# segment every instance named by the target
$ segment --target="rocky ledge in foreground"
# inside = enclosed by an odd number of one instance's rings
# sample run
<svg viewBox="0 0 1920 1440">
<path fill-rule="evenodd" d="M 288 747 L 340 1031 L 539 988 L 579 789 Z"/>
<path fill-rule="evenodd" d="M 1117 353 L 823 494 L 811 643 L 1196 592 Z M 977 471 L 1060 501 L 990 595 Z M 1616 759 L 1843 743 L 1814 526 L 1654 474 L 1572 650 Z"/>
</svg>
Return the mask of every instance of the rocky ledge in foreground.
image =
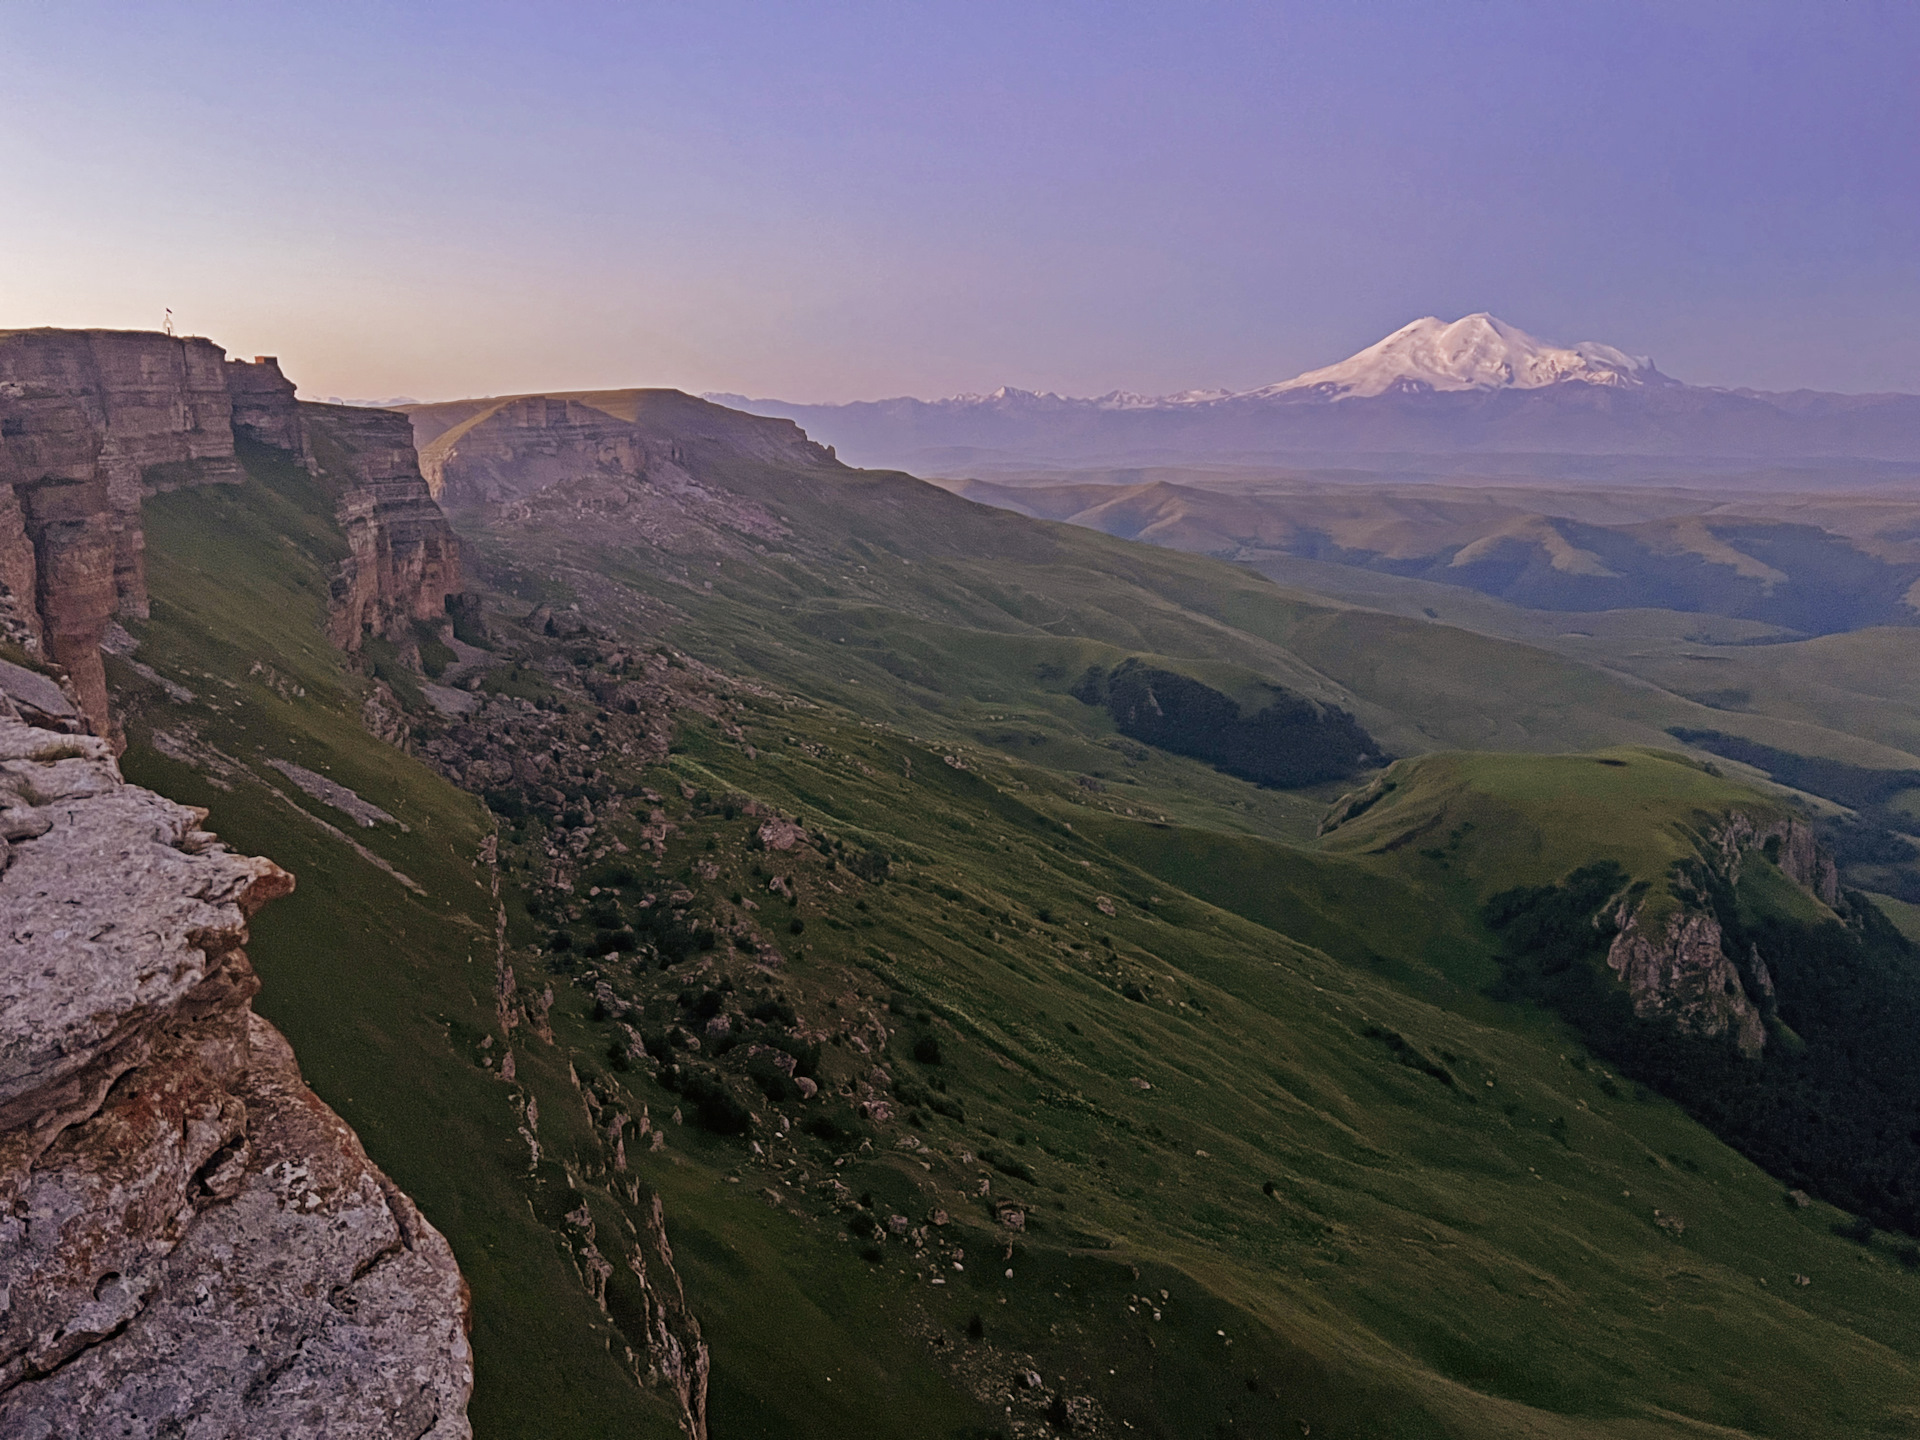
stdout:
<svg viewBox="0 0 1920 1440">
<path fill-rule="evenodd" d="M 233 856 L 199 825 L 205 815 L 122 781 L 107 741 L 33 728 L 0 697 L 0 1351 L 0 1436 L 41 1437 L 468 1437 L 465 1408 L 472 1384 L 466 1289 L 446 1241 L 366 1156 L 354 1132 L 304 1085 L 288 1043 L 249 1007 L 259 984 L 243 951 L 248 915 L 294 884 L 271 860 Z"/>
</svg>

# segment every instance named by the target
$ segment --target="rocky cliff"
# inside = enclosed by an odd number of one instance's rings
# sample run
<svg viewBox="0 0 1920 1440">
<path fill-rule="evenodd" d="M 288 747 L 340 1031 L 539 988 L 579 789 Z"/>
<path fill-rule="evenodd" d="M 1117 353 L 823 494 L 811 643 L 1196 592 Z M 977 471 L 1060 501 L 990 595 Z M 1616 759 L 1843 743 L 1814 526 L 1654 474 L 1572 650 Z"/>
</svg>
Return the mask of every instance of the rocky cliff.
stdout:
<svg viewBox="0 0 1920 1440">
<path fill-rule="evenodd" d="M 98 644 L 113 614 L 145 615 L 146 599 L 140 505 L 143 495 L 188 484 L 238 482 L 224 352 L 207 340 L 140 332 L 39 330 L 0 332 L 0 633 L 31 652 L 45 654 L 68 669 L 96 733 L 108 733 L 107 701 Z"/>
<path fill-rule="evenodd" d="M 110 736 L 112 724 L 100 646 L 112 617 L 147 613 L 141 501 L 147 495 L 192 484 L 239 483 L 245 478 L 235 441 L 274 447 L 316 471 L 315 431 L 332 461 L 338 516 L 353 552 L 335 582 L 333 639 L 352 650 L 368 632 L 397 637 L 417 620 L 444 622 L 445 599 L 460 588 L 459 547 L 421 477 L 407 420 L 389 412 L 301 404 L 273 356 L 230 362 L 211 341 L 141 332 L 28 330 L 0 332 L 0 639 L 65 667 L 91 732 Z"/>
<path fill-rule="evenodd" d="M 806 470 L 836 463 L 830 449 L 812 443 L 793 422 L 744 414 L 671 390 L 631 390 L 460 402 L 406 408 L 414 424 L 422 468 L 434 495 L 452 506 L 516 501 L 560 483 L 594 477 L 623 481 L 641 481 L 655 475 L 682 477 L 690 459 L 723 455 Z"/>
<path fill-rule="evenodd" d="M 446 599 L 460 592 L 462 580 L 460 545 L 423 478 L 409 420 L 395 411 L 303 403 L 299 411 L 314 454 L 336 488 L 338 518 L 352 552 L 332 580 L 329 637 L 341 648 L 355 651 L 368 634 L 400 640 L 415 622 L 446 624 Z"/>
<path fill-rule="evenodd" d="M 231 407 L 231 423 L 236 434 L 300 457 L 304 461 L 311 462 L 311 450 L 295 386 L 280 370 L 277 357 L 257 356 L 250 362 L 236 360 L 226 362 L 225 375 Z"/>
<path fill-rule="evenodd" d="M 471 1370 L 464 1285 L 446 1242 L 366 1156 L 351 1129 L 304 1086 L 287 1043 L 249 1007 L 258 985 L 242 947 L 250 913 L 294 884 L 272 861 L 230 855 L 200 825 L 205 815 L 123 782 L 106 741 L 32 728 L 0 700 L 0 1166 L 0 1435 L 464 1437 Z"/>
<path fill-rule="evenodd" d="M 1757 1058 L 1767 1043 L 1766 1017 L 1774 995 L 1773 982 L 1764 957 L 1756 951 L 1739 958 L 1728 953 L 1722 926 L 1701 894 L 1681 881 L 1675 882 L 1684 904 L 1655 917 L 1650 900 L 1620 907 L 1614 917 L 1618 930 L 1608 951 L 1607 964 L 1627 987 L 1637 1016 L 1667 1019 L 1683 1032 L 1712 1039 L 1731 1034 L 1741 1053 Z M 1706 837 L 1705 862 L 1729 885 L 1737 883 L 1745 856 L 1759 849 L 1791 880 L 1829 907 L 1840 900 L 1838 872 L 1831 858 L 1818 848 L 1811 826 L 1795 818 L 1762 824 L 1736 811 Z"/>
</svg>

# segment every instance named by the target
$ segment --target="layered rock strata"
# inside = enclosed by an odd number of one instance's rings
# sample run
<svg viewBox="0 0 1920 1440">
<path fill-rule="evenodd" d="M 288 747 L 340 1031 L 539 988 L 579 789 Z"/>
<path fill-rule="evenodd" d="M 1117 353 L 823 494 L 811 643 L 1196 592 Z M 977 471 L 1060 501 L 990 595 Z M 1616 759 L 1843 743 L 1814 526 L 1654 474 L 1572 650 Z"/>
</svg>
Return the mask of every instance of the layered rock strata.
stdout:
<svg viewBox="0 0 1920 1440">
<path fill-rule="evenodd" d="M 471 1372 L 465 1287 L 446 1242 L 366 1156 L 352 1130 L 304 1085 L 287 1043 L 249 1007 L 258 985 L 243 949 L 249 915 L 294 882 L 271 861 L 226 853 L 192 810 L 122 781 L 107 741 L 29 727 L 0 700 L 0 1105 L 0 1433 L 11 1437 L 196 1435 L 464 1438 Z"/>
<path fill-rule="evenodd" d="M 460 545 L 422 475 L 409 420 L 393 411 L 304 403 L 299 410 L 323 464 L 340 471 L 337 516 L 352 552 L 333 577 L 329 637 L 341 649 L 356 650 L 368 634 L 403 640 L 415 622 L 445 625 L 448 598 L 459 593 L 462 581 Z"/>
<path fill-rule="evenodd" d="M 333 640 L 351 650 L 369 633 L 404 641 L 415 621 L 444 624 L 446 599 L 460 587 L 459 546 L 420 473 L 408 420 L 390 412 L 302 404 L 273 356 L 230 362 L 211 341 L 141 332 L 30 330 L 0 332 L 0 638 L 67 671 L 89 729 L 101 736 L 113 733 L 100 643 L 116 613 L 142 618 L 147 611 L 142 497 L 186 485 L 243 481 L 235 438 L 280 450 L 317 472 L 313 427 L 332 439 L 338 516 L 352 552 L 334 583 Z"/>
<path fill-rule="evenodd" d="M 69 670 L 89 720 L 102 735 L 107 728 L 105 683 L 97 644 L 113 614 L 145 615 L 146 595 L 140 506 L 142 495 L 182 485 L 238 481 L 224 354 L 209 341 L 141 332 L 39 330 L 0 332 L 0 632 L 30 651 L 46 654 Z"/>
<path fill-rule="evenodd" d="M 1738 959 L 1727 952 L 1722 924 L 1703 904 L 1686 904 L 1655 919 L 1644 900 L 1637 908 L 1623 903 L 1614 916 L 1617 929 L 1606 962 L 1627 988 L 1637 1017 L 1666 1019 L 1684 1033 L 1713 1039 L 1730 1034 L 1740 1051 L 1751 1058 L 1761 1055 L 1767 1042 L 1766 1017 L 1775 993 L 1770 972 L 1758 950 Z M 1818 848 L 1811 826 L 1792 818 L 1762 824 L 1737 811 L 1707 837 L 1705 849 L 1711 863 L 1729 884 L 1737 883 L 1746 854 L 1757 849 L 1774 861 L 1788 878 L 1830 907 L 1840 901 L 1839 875 L 1832 859 Z"/>
<path fill-rule="evenodd" d="M 281 373 L 277 357 L 256 356 L 251 362 L 236 360 L 226 361 L 225 374 L 231 406 L 231 423 L 236 434 L 290 453 L 311 464 L 311 451 L 295 385 Z"/>
<path fill-rule="evenodd" d="M 684 481 L 684 467 L 702 451 L 805 470 L 837 464 L 830 449 L 813 443 L 790 421 L 745 414 L 671 390 L 629 390 L 458 402 L 408 408 L 420 449 L 422 468 L 434 495 L 449 505 L 495 504 L 523 499 L 560 484 L 590 478 L 632 482 L 670 471 Z"/>
</svg>

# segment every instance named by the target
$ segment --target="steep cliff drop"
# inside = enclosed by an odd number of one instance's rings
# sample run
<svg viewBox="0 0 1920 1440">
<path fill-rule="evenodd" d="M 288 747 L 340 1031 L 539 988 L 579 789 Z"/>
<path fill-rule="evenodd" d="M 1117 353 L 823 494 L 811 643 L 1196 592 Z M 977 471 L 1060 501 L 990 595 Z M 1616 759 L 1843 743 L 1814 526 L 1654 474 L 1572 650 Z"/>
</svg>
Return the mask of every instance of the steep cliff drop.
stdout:
<svg viewBox="0 0 1920 1440">
<path fill-rule="evenodd" d="M 333 640 L 354 651 L 368 633 L 400 640 L 415 622 L 444 623 L 446 598 L 461 588 L 460 548 L 420 474 L 408 420 L 389 412 L 302 403 L 273 356 L 230 362 L 211 341 L 141 332 L 42 330 L 0 332 L 0 641 L 65 668 L 89 730 L 102 737 L 114 734 L 100 645 L 115 614 L 139 618 L 147 613 L 141 502 L 148 495 L 189 485 L 246 482 L 239 446 L 260 445 L 290 457 L 330 484 L 352 552 L 335 581 Z"/>
<path fill-rule="evenodd" d="M 272 861 L 233 856 L 199 825 L 206 815 L 124 782 L 106 740 L 33 728 L 0 699 L 0 1242 L 0 1434 L 26 1437 L 187 1435 L 465 1438 L 471 1378 L 466 1288 L 446 1242 L 366 1156 L 352 1130 L 303 1084 L 289 1046 L 249 1005 L 258 985 L 243 949 L 248 915 L 294 884 Z"/>
<path fill-rule="evenodd" d="M 303 402 L 298 408 L 298 438 L 307 455 L 315 455 L 335 490 L 338 518 L 352 552 L 333 577 L 329 637 L 339 648 L 355 651 L 368 634 L 401 641 L 414 624 L 445 625 L 447 598 L 460 592 L 462 577 L 460 545 L 422 476 L 410 420 L 397 412 Z"/>
<path fill-rule="evenodd" d="M 138 332 L 41 330 L 0 332 L 0 636 L 67 668 L 90 726 L 102 736 L 111 728 L 99 642 L 115 612 L 144 616 L 147 604 L 140 513 L 142 495 L 183 485 L 238 482 L 242 477 L 235 453 L 223 351 L 207 340 Z"/>
</svg>

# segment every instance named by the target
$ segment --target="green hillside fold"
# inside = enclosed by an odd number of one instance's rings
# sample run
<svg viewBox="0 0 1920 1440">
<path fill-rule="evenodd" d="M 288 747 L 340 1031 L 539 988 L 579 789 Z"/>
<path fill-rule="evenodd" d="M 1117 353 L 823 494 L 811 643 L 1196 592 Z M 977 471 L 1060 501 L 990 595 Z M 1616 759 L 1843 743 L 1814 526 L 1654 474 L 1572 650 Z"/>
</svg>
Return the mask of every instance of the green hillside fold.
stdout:
<svg viewBox="0 0 1920 1440">
<path fill-rule="evenodd" d="M 292 1038 L 311 1082 L 451 1241 L 474 1290 L 477 1435 L 672 1435 L 688 1423 L 662 1337 L 711 1364 L 702 1415 L 711 1436 L 1303 1435 L 1423 1437 L 1851 1436 L 1914 1431 L 1915 1277 L 1889 1197 L 1909 1194 L 1905 1159 L 1858 1164 L 1892 1109 L 1846 1132 L 1763 1125 L 1769 1113 L 1855 1104 L 1862 1075 L 1832 1060 L 1848 1031 L 1890 1065 L 1912 956 L 1854 895 L 1820 897 L 1794 808 L 1678 752 L 1667 726 L 1707 727 L 1705 706 L 1551 650 L 1281 587 L 1233 566 L 987 509 L 905 477 L 745 450 L 693 400 L 613 418 L 645 428 L 646 475 L 578 474 L 457 514 L 479 598 L 419 645 L 424 675 L 395 650 L 349 661 L 324 640 L 339 535 L 323 483 L 254 455 L 245 485 L 164 495 L 147 505 L 152 622 L 134 626 L 137 662 L 192 699 L 115 660 L 133 778 L 212 809 L 224 838 L 296 870 L 301 887 L 256 926 L 259 1008 Z M 1711 917 L 1736 968 L 1757 945 L 1774 984 L 1761 1059 L 1634 1012 L 1605 958 L 1632 921 L 1657 944 L 1681 914 Z M 1147 731 L 1075 696 L 1076 681 L 1133 662 L 1224 698 L 1273 762 L 1331 740 L 1337 761 L 1264 771 L 1208 740 Z M 364 825 L 272 762 L 322 775 L 390 817 Z M 362 719 L 387 665 L 404 744 L 374 741 Z M 485 438 L 482 412 L 446 412 L 447 451 Z"/>
</svg>

